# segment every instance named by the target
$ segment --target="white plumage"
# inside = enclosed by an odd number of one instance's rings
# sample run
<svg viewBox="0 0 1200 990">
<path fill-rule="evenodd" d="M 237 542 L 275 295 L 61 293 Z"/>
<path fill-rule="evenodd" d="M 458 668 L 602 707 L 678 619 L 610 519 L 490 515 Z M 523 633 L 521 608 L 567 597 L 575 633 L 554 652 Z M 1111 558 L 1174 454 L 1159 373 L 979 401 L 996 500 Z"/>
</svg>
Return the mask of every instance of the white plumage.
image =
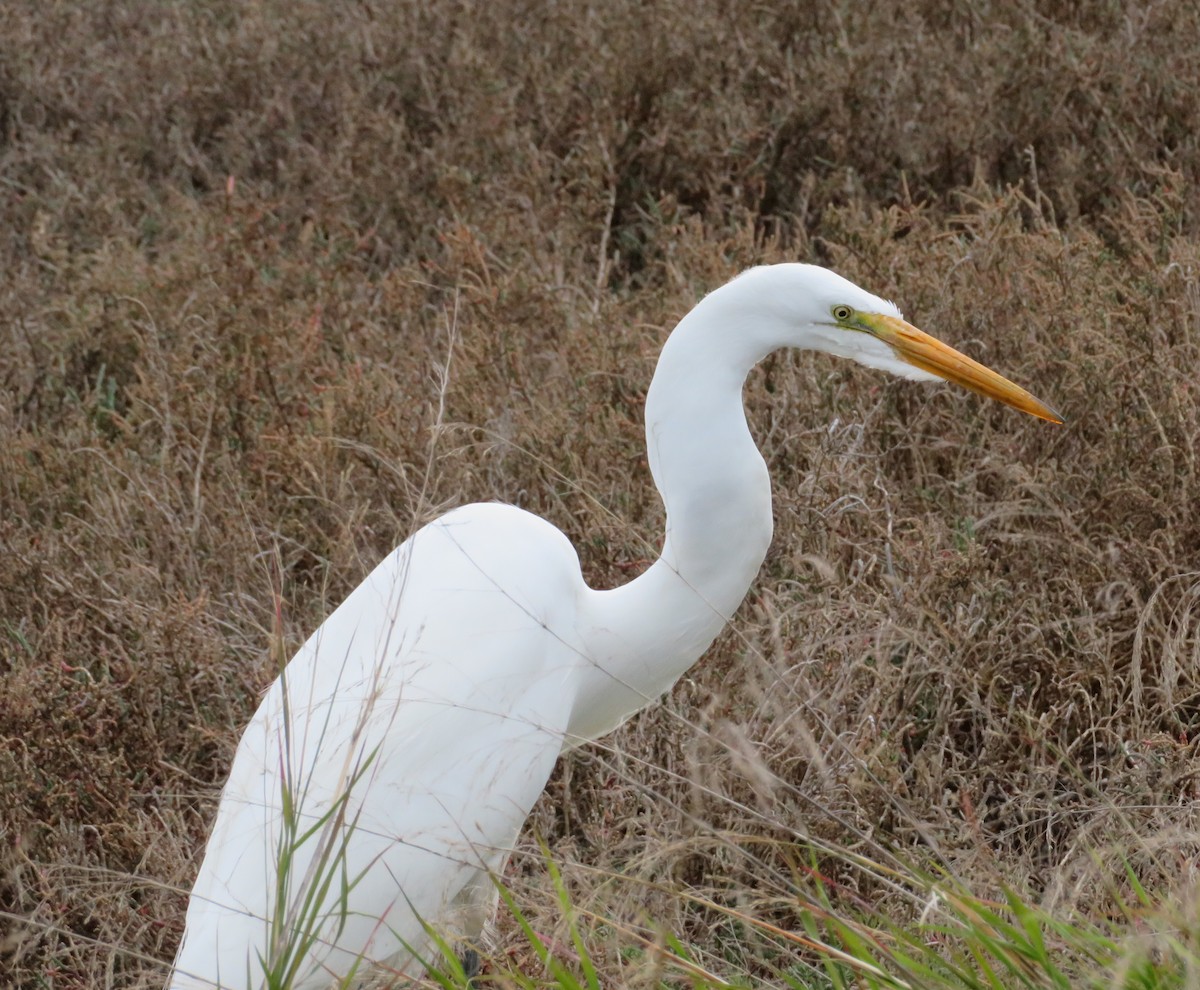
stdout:
<svg viewBox="0 0 1200 990">
<path fill-rule="evenodd" d="M 433 952 L 425 925 L 474 938 L 496 903 L 491 875 L 499 873 L 562 748 L 604 734 L 670 688 L 707 648 L 740 603 L 767 552 L 772 527 L 769 477 L 745 422 L 740 389 L 749 370 L 772 350 L 786 346 L 823 350 L 910 378 L 946 377 L 1047 419 L 1058 418 L 1024 391 L 902 322 L 895 307 L 822 268 L 791 264 L 753 269 L 706 297 L 683 319 L 666 344 L 645 403 L 649 464 L 668 513 L 662 557 L 638 578 L 621 588 L 600 592 L 585 585 L 571 542 L 550 524 L 511 505 L 478 504 L 456 509 L 420 530 L 385 559 L 307 641 L 269 690 L 241 740 L 192 895 L 171 986 L 175 990 L 220 987 L 243 990 L 262 985 L 264 965 L 291 970 L 296 990 L 323 987 L 364 959 L 416 976 Z"/>
</svg>

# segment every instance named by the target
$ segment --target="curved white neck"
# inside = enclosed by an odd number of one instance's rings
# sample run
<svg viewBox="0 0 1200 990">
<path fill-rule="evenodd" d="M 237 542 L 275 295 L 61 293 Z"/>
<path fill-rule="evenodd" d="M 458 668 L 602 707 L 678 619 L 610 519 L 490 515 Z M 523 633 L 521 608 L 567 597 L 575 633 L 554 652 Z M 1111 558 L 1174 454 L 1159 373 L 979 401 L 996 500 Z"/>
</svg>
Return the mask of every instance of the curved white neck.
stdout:
<svg viewBox="0 0 1200 990">
<path fill-rule="evenodd" d="M 690 667 L 724 627 L 744 597 L 765 556 L 772 534 L 770 479 L 747 425 L 741 395 L 747 373 L 772 348 L 755 343 L 756 334 L 743 333 L 734 314 L 727 323 L 719 300 L 711 295 L 680 323 L 666 343 L 646 399 L 646 425 L 649 465 L 667 511 L 667 529 L 661 556 L 645 573 L 622 587 L 592 594 L 586 612 L 588 628 L 581 630 L 588 659 L 596 665 L 597 677 L 586 682 L 569 729 L 572 735 L 588 739 L 604 733 L 666 691 Z"/>
</svg>

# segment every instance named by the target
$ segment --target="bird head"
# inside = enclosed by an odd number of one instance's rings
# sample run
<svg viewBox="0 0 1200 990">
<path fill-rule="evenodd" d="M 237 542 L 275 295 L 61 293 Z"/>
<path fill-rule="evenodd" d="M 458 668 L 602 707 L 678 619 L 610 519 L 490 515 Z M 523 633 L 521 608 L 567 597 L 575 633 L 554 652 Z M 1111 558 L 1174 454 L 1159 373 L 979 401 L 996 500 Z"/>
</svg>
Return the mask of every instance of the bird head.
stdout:
<svg viewBox="0 0 1200 990">
<path fill-rule="evenodd" d="M 1050 422 L 1062 423 L 1061 415 L 1026 390 L 969 357 L 905 321 L 896 305 L 864 290 L 835 273 L 817 266 L 798 264 L 780 264 L 750 270 L 731 283 L 743 299 L 750 295 L 773 312 L 764 325 L 785 328 L 786 340 L 773 343 L 825 351 L 904 378 L 920 380 L 946 380 Z"/>
</svg>

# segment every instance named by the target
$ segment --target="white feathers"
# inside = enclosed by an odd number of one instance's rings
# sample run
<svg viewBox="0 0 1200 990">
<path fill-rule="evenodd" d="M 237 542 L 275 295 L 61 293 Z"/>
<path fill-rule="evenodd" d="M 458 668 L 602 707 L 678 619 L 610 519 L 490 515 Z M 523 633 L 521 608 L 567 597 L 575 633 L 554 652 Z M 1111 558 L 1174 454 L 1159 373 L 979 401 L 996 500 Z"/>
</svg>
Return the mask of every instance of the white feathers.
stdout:
<svg viewBox="0 0 1200 990">
<path fill-rule="evenodd" d="M 454 511 L 421 530 L 385 559 L 308 640 L 268 692 L 240 742 L 191 900 L 171 987 L 243 990 L 261 985 L 263 966 L 282 965 L 294 953 L 295 990 L 323 987 L 362 961 L 384 963 L 415 978 L 433 952 L 425 924 L 474 939 L 495 900 L 493 884 L 562 747 L 607 731 L 666 691 L 728 622 L 761 564 L 771 537 L 770 480 L 745 424 L 741 385 L 756 361 L 779 347 L 817 348 L 910 378 L 932 377 L 901 361 L 878 338 L 837 326 L 830 309 L 837 305 L 899 317 L 899 309 L 832 273 L 806 264 L 754 268 L 704 299 L 680 324 L 666 345 L 646 401 L 648 456 L 669 517 L 662 556 L 646 573 L 619 589 L 598 592 L 584 585 L 571 543 L 551 525 L 512 506 L 474 505 Z"/>
</svg>

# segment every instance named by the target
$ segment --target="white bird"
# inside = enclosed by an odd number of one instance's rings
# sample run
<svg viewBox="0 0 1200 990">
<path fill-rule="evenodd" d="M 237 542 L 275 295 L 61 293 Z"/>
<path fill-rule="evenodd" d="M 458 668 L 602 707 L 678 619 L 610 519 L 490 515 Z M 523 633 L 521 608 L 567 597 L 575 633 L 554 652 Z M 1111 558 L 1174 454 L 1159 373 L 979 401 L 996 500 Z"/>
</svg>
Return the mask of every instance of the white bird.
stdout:
<svg viewBox="0 0 1200 990">
<path fill-rule="evenodd" d="M 415 977 L 437 953 L 429 928 L 474 940 L 496 906 L 494 883 L 562 750 L 601 736 L 669 690 L 730 620 L 759 569 L 772 536 L 770 481 L 745 419 L 741 390 L 748 373 L 766 354 L 787 347 L 824 351 L 913 380 L 947 379 L 1053 423 L 1062 418 L 1023 389 L 904 322 L 897 308 L 828 270 L 798 263 L 753 268 L 707 296 L 680 322 L 664 346 L 645 404 L 649 467 L 666 508 L 667 528 L 660 558 L 634 581 L 612 590 L 594 590 L 583 581 L 577 554 L 563 532 L 511 504 L 475 504 L 456 509 L 420 529 L 379 564 L 306 642 L 269 690 L 240 741 L 190 902 L 170 988 L 246 990 L 265 985 L 264 971 L 287 976 L 296 990 L 322 987 L 372 963 Z"/>
</svg>

